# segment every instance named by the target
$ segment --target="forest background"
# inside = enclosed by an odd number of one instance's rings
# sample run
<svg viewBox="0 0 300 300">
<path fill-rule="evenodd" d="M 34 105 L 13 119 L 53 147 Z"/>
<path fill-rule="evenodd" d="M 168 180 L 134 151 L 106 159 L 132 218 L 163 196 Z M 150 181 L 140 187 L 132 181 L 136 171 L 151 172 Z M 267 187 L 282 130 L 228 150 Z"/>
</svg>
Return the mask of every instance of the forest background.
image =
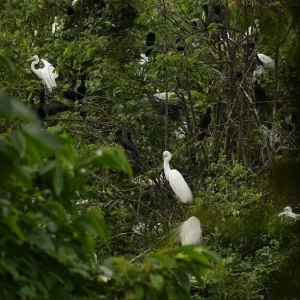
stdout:
<svg viewBox="0 0 300 300">
<path fill-rule="evenodd" d="M 210 14 L 218 1 L 101 0 L 79 0 L 73 7 L 71 1 L 1 0 L 0 5 L 0 98 L 0 183 L 1 221 L 0 291 L 1 299 L 61 299 L 65 298 L 112 299 L 300 299 L 300 222 L 288 217 L 279 218 L 278 214 L 288 204 L 295 212 L 299 203 L 299 177 L 300 41 L 300 1 L 285 0 L 273 1 L 222 1 L 222 22 L 207 25 L 203 5 L 207 4 Z M 35 54 L 53 64 L 59 76 L 53 94 L 46 93 L 46 107 L 58 101 L 66 107 L 65 111 L 40 119 L 36 115 L 43 87 L 26 60 Z M 274 72 L 266 71 L 257 80 L 270 99 L 262 105 L 256 102 L 252 74 L 255 67 L 255 55 L 247 56 L 243 48 L 244 33 L 258 18 L 261 32 L 255 38 L 255 52 L 266 54 L 276 62 Z M 166 149 L 173 154 L 172 165 L 182 173 L 192 190 L 195 201 L 190 205 L 180 205 L 162 174 L 162 153 Z M 181 247 L 175 229 L 192 215 L 201 221 L 204 241 L 200 245 Z M 66 99 L 65 93 L 74 79 L 78 85 L 83 78 L 88 89 L 83 100 L 73 102 Z M 198 123 L 208 107 L 212 108 L 210 134 L 200 141 Z M 145 40 L 148 32 L 155 32 L 156 40 L 148 62 L 141 64 L 140 54 L 146 52 Z M 126 150 L 127 161 L 118 132 L 130 133 L 135 148 Z M 177 97 L 159 101 L 152 96 L 157 92 L 173 91 Z M 51 33 L 55 21 L 57 29 Z M 264 135 L 262 128 L 269 130 Z"/>
</svg>

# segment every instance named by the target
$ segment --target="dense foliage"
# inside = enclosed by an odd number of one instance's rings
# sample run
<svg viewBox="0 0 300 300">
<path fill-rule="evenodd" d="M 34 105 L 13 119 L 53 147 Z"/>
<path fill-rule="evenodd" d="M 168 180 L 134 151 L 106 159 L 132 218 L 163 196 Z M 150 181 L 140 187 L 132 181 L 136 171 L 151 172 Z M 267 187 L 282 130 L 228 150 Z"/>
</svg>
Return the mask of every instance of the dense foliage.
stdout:
<svg viewBox="0 0 300 300">
<path fill-rule="evenodd" d="M 142 299 L 299 299 L 300 291 L 300 222 L 288 217 L 279 218 L 278 214 L 287 204 L 295 210 L 299 202 L 299 96 L 299 46 L 300 42 L 299 1 L 222 1 L 222 18 L 208 24 L 203 5 L 208 4 L 210 14 L 218 1 L 167 1 L 79 0 L 74 7 L 70 1 L 6 0 L 0 8 L 0 90 L 0 165 L 1 239 L 0 275 L 1 299 L 69 298 Z M 30 69 L 29 57 L 36 55 L 52 63 L 59 74 L 53 94 L 46 93 L 46 106 L 58 101 L 65 107 L 63 112 L 47 116 L 41 120 L 34 115 L 41 107 L 41 81 Z M 275 71 L 266 71 L 257 80 L 268 96 L 268 102 L 258 104 L 252 77 L 255 67 L 255 55 L 244 52 L 245 31 L 259 18 L 260 34 L 254 38 L 255 51 L 268 55 L 275 60 Z M 179 205 L 168 183 L 162 177 L 162 151 L 167 148 L 173 154 L 172 165 L 181 172 L 192 189 L 195 199 L 192 205 Z M 193 214 L 200 219 L 205 245 L 179 247 L 176 228 Z M 65 95 L 74 80 L 86 82 L 87 92 L 83 100 L 69 101 Z M 210 135 L 200 139 L 198 123 L 208 107 L 212 107 Z M 146 51 L 145 40 L 148 32 L 155 32 L 156 39 L 148 62 L 140 64 L 140 54 Z M 175 92 L 171 98 L 160 102 L 153 96 L 158 90 Z M 126 147 L 120 137 L 120 132 L 129 134 L 133 147 Z M 120 146 L 125 148 L 129 161 Z M 56 21 L 56 31 L 51 32 Z"/>
</svg>

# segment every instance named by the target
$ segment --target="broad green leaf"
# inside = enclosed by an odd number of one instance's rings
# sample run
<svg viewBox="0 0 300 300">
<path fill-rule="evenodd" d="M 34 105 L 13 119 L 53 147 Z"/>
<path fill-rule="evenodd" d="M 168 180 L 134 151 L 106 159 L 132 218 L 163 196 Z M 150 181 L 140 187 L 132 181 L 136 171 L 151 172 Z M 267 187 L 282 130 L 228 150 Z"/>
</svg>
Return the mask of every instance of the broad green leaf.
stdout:
<svg viewBox="0 0 300 300">
<path fill-rule="evenodd" d="M 134 295 L 135 295 L 134 299 L 139 300 L 139 299 L 143 299 L 144 294 L 144 290 L 143 286 L 137 283 L 134 286 Z"/>
<path fill-rule="evenodd" d="M 164 280 L 163 276 L 162 276 L 158 274 L 150 274 L 149 279 L 150 277 L 150 281 L 153 287 L 159 292 L 161 291 L 164 285 Z"/>
<path fill-rule="evenodd" d="M 19 239 L 19 241 L 17 242 L 22 243 L 25 239 L 25 237 L 19 226 L 18 222 L 18 218 L 15 216 L 10 216 L 4 220 L 6 221 L 5 222 L 9 227 L 12 233 L 14 233 Z"/>
<path fill-rule="evenodd" d="M 89 208 L 88 213 L 92 213 L 97 219 L 97 223 L 98 222 L 100 227 L 102 228 L 101 232 L 99 231 L 98 233 L 99 235 L 105 243 L 107 243 L 106 236 L 105 231 L 106 233 L 105 226 L 104 217 L 100 208 L 96 207 L 91 207 L 93 208 Z"/>
<path fill-rule="evenodd" d="M 11 72 L 15 72 L 15 68 L 14 64 L 5 56 L 6 55 L 0 54 L 0 71 L 4 71 L 6 72 L 10 71 Z"/>
<path fill-rule="evenodd" d="M 28 125 L 23 127 L 23 132 L 30 137 L 38 144 L 35 145 L 39 148 L 44 147 L 49 150 L 55 151 L 59 151 L 61 149 L 61 145 L 59 143 L 56 138 L 46 132 L 39 127 L 37 126 Z"/>
<path fill-rule="evenodd" d="M 55 196 L 60 196 L 61 193 L 63 189 L 63 181 L 64 183 L 63 172 L 61 166 L 57 164 L 53 170 L 52 171 L 52 182 L 55 194 L 57 195 Z"/>
<path fill-rule="evenodd" d="M 6 95 L 2 93 L 0 93 L 0 117 L 7 118 L 17 117 L 26 119 L 27 120 L 36 124 L 40 123 L 39 122 L 35 115 L 24 105 L 13 98 Z"/>
<path fill-rule="evenodd" d="M 74 221 L 74 225 L 78 228 L 81 229 L 84 229 L 89 232 L 94 236 L 96 236 L 105 237 L 105 233 L 104 228 L 100 225 L 102 225 L 94 216 L 88 215 L 84 215 L 79 217 Z"/>
<path fill-rule="evenodd" d="M 118 147 L 110 147 L 106 146 L 98 150 L 94 156 L 90 159 L 88 160 L 87 164 L 91 164 L 94 166 L 100 166 L 112 169 L 118 171 L 122 171 L 127 174 L 131 176 L 132 176 L 132 170 L 130 165 L 122 148 Z"/>
</svg>

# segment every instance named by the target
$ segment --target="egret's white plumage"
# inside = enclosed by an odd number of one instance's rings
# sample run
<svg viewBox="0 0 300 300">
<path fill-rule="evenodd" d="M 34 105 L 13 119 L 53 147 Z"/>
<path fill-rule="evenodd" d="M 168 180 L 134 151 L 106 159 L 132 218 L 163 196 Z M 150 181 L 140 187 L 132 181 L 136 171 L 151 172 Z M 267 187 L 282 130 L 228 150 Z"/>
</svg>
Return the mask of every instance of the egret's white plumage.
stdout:
<svg viewBox="0 0 300 300">
<path fill-rule="evenodd" d="M 179 233 L 182 246 L 200 243 L 202 240 L 202 234 L 201 225 L 199 219 L 193 216 L 186 221 L 181 224 L 180 229 L 180 233 Z"/>
<path fill-rule="evenodd" d="M 161 92 L 158 92 L 154 94 L 154 97 L 160 100 L 165 101 L 168 94 L 168 99 L 175 98 L 176 96 L 176 94 L 172 92 L 167 92 L 169 93 L 164 92 L 160 93 Z"/>
<path fill-rule="evenodd" d="M 149 61 L 149 57 L 148 57 L 143 53 L 139 56 L 141 56 L 140 63 L 140 64 L 144 64 L 148 62 Z"/>
<path fill-rule="evenodd" d="M 167 181 L 169 181 L 171 187 L 174 192 L 181 202 L 186 203 L 193 201 L 193 196 L 191 191 L 188 185 L 183 177 L 180 172 L 175 169 L 171 170 L 169 163 L 172 157 L 171 153 L 167 151 L 164 151 L 163 153 L 164 167 L 164 171 Z"/>
<path fill-rule="evenodd" d="M 266 69 L 274 70 L 275 68 L 275 63 L 273 59 L 268 56 L 261 53 L 258 53 L 257 55 L 260 61 L 263 63 L 263 67 Z"/>
<path fill-rule="evenodd" d="M 260 32 L 259 24 L 259 20 L 257 19 L 255 19 L 254 22 L 254 26 L 250 26 L 246 32 L 245 31 L 245 36 L 249 37 L 250 38 L 251 38 L 257 34 L 261 33 Z"/>
<path fill-rule="evenodd" d="M 259 59 L 263 64 L 264 65 L 260 65 L 254 70 L 253 75 L 254 78 L 261 76 L 265 69 L 268 69 L 274 71 L 275 69 L 275 63 L 273 59 L 268 56 L 261 53 L 258 53 L 257 55 Z"/>
<path fill-rule="evenodd" d="M 187 124 L 186 122 L 182 122 L 182 125 L 175 130 L 174 132 L 175 136 L 177 139 L 181 139 L 185 138 L 187 130 Z"/>
<path fill-rule="evenodd" d="M 61 31 L 63 28 L 63 21 L 62 19 L 58 19 L 58 18 L 56 15 L 54 18 L 54 23 L 52 25 L 52 35 L 55 35 L 57 33 L 61 32 Z"/>
<path fill-rule="evenodd" d="M 38 76 L 47 87 L 49 90 L 51 92 L 53 88 L 57 87 L 55 80 L 59 75 L 54 71 L 54 67 L 48 62 L 42 59 L 41 60 L 44 64 L 44 68 L 39 69 L 35 69 L 35 67 L 33 67 L 39 63 L 39 57 L 36 55 L 27 61 L 32 61 L 31 66 L 32 71 Z"/>
<path fill-rule="evenodd" d="M 290 206 L 286 206 L 288 207 L 285 207 L 283 212 L 279 213 L 278 216 L 285 216 L 283 215 L 290 217 L 294 219 L 296 219 L 300 218 L 300 215 L 292 212 L 292 210 Z"/>
</svg>

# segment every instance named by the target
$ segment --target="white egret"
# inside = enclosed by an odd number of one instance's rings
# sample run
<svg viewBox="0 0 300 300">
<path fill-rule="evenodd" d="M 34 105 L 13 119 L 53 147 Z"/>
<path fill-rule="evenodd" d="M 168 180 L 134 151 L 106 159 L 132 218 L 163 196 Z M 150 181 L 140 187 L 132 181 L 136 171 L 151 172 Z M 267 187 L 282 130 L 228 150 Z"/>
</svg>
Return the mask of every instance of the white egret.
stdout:
<svg viewBox="0 0 300 300">
<path fill-rule="evenodd" d="M 199 219 L 194 216 L 192 216 L 186 221 L 181 224 L 179 230 L 180 230 L 179 234 L 182 246 L 186 245 L 190 245 L 200 243 L 202 240 L 202 234 L 201 225 Z"/>
<path fill-rule="evenodd" d="M 296 219 L 300 218 L 300 214 L 293 213 L 291 208 L 292 207 L 288 206 L 286 207 L 285 207 L 283 212 L 279 213 L 278 216 L 282 216 L 284 215 L 290 217 L 294 219 Z"/>
<path fill-rule="evenodd" d="M 171 153 L 168 151 L 164 151 L 163 153 L 164 167 L 164 171 L 167 182 L 168 180 L 173 191 L 182 203 L 186 203 L 194 201 L 193 200 L 193 196 L 191 191 L 188 185 L 183 177 L 179 171 L 175 169 L 171 170 L 169 163 L 172 157 Z"/>
<path fill-rule="evenodd" d="M 79 0 L 73 0 L 72 3 L 72 7 L 75 7 L 78 1 Z"/>
<path fill-rule="evenodd" d="M 188 131 L 187 124 L 186 122 L 182 122 L 181 126 L 177 128 L 174 132 L 176 138 L 179 139 L 184 139 L 186 136 L 186 132 Z"/>
<path fill-rule="evenodd" d="M 251 41 L 254 37 L 255 38 L 256 35 L 260 33 L 259 22 L 258 18 L 257 20 L 256 18 L 254 21 L 254 26 L 250 26 L 246 32 L 245 31 L 245 36 L 249 38 Z"/>
<path fill-rule="evenodd" d="M 273 59 L 266 55 L 259 53 L 257 55 L 260 65 L 254 70 L 253 74 L 253 78 L 254 78 L 258 77 L 262 75 L 265 69 L 268 69 L 274 71 L 275 69 L 275 63 Z"/>
<path fill-rule="evenodd" d="M 149 61 L 149 57 L 148 57 L 144 54 L 143 53 L 139 56 L 141 56 L 140 63 L 140 64 L 144 64 L 148 62 Z"/>
<path fill-rule="evenodd" d="M 41 60 L 44 64 L 44 68 L 39 69 L 35 69 L 35 67 L 33 67 L 39 63 L 39 57 L 36 55 L 35 55 L 30 59 L 26 61 L 32 61 L 31 66 L 32 71 L 38 76 L 47 87 L 51 93 L 53 88 L 57 87 L 55 80 L 59 75 L 54 71 L 54 67 L 48 62 L 42 59 Z"/>
<path fill-rule="evenodd" d="M 158 92 L 154 94 L 154 98 L 155 98 L 162 101 L 166 101 L 166 98 L 168 94 L 168 100 L 173 99 L 178 99 L 178 98 L 175 93 L 171 92 Z"/>
<path fill-rule="evenodd" d="M 58 18 L 56 15 L 54 18 L 54 23 L 52 25 L 52 35 L 55 35 L 57 33 L 61 32 L 61 31 L 63 28 L 63 21 L 62 19 L 58 19 Z"/>
</svg>

